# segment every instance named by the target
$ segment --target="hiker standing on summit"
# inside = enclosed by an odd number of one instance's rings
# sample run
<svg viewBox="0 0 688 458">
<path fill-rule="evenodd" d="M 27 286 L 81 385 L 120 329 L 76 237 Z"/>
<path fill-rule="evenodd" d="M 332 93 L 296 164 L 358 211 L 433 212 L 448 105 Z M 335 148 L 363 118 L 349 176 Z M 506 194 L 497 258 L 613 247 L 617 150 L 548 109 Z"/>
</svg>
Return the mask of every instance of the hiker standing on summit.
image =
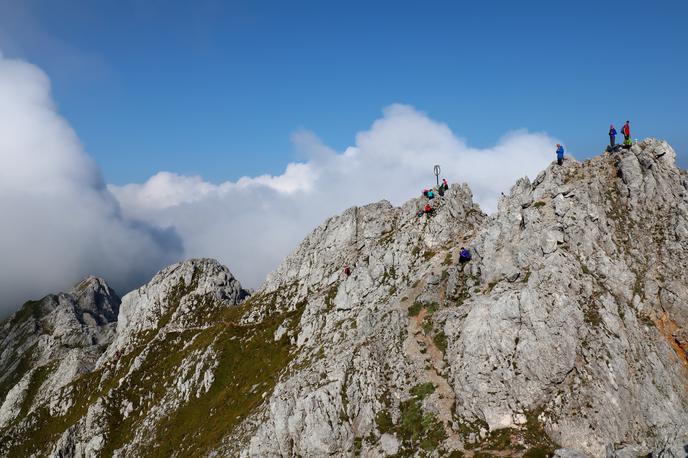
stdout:
<svg viewBox="0 0 688 458">
<path fill-rule="evenodd" d="M 632 143 L 630 139 L 630 121 L 627 120 L 622 129 L 622 132 L 624 136 L 624 146 L 631 146 Z"/>
<path fill-rule="evenodd" d="M 557 156 L 557 164 L 561 166 L 563 164 L 564 158 L 564 149 L 562 145 L 558 144 L 557 143 L 557 148 L 556 152 Z"/>
<path fill-rule="evenodd" d="M 614 124 L 610 125 L 609 135 L 610 141 L 610 146 L 613 150 L 615 146 L 615 138 L 617 134 L 617 132 L 613 125 Z"/>
</svg>

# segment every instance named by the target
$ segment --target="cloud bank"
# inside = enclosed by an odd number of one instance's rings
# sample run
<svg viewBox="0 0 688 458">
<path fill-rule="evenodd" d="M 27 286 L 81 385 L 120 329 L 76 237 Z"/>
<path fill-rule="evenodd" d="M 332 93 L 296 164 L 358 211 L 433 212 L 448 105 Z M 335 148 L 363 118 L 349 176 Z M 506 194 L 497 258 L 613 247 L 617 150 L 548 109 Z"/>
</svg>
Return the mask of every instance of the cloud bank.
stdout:
<svg viewBox="0 0 688 458">
<path fill-rule="evenodd" d="M 307 157 L 304 162 L 288 164 L 283 174 L 276 176 L 243 177 L 235 182 L 212 184 L 199 177 L 160 172 L 144 183 L 109 187 L 119 201 L 126 216 L 164 227 L 174 227 L 184 241 L 186 255 L 215 257 L 227 265 L 244 284 L 255 288 L 301 240 L 307 233 L 327 218 L 351 206 L 386 199 L 398 205 L 434 184 L 433 165 L 440 164 L 445 177 L 451 182 L 468 182 L 477 202 L 487 211 L 494 210 L 501 192 L 508 190 L 517 178 L 527 175 L 531 178 L 551 161 L 556 140 L 544 134 L 519 131 L 507 133 L 494 147 L 483 149 L 472 148 L 447 127 L 409 106 L 396 104 L 386 108 L 381 119 L 376 120 L 369 129 L 356 135 L 355 144 L 340 153 L 322 143 L 315 134 L 307 131 L 296 132 L 291 139 L 298 151 Z"/>
<path fill-rule="evenodd" d="M 104 276 L 121 294 L 147 280 L 162 266 L 187 257 L 213 257 L 228 265 L 245 285 L 256 288 L 273 268 L 318 224 L 349 207 L 386 199 L 398 205 L 433 184 L 432 165 L 440 164 L 446 179 L 469 183 L 477 200 L 488 212 L 494 209 L 501 192 L 507 190 L 520 176 L 536 174 L 551 161 L 554 139 L 544 134 L 521 131 L 508 132 L 492 148 L 472 148 L 445 125 L 407 105 L 390 105 L 368 130 L 358 133 L 352 146 L 338 152 L 324 144 L 314 133 L 304 130 L 293 133 L 292 140 L 303 161 L 288 164 L 282 174 L 251 177 L 215 184 L 198 177 L 161 172 L 140 185 L 106 186 L 94 161 L 86 154 L 68 123 L 58 115 L 51 98 L 49 78 L 38 68 L 23 61 L 0 57 L 0 236 L 0 317 L 26 300 L 66 289 L 88 274 Z"/>
<path fill-rule="evenodd" d="M 162 266 L 183 256 L 181 240 L 172 229 L 164 229 L 123 216 L 117 201 L 104 184 L 97 166 L 84 152 L 75 134 L 63 118 L 58 115 L 51 98 L 49 80 L 41 70 L 27 62 L 3 58 L 0 53 L 0 274 L 0 317 L 17 308 L 24 300 L 67 289 L 87 274 L 102 275 L 121 293 L 147 279 Z"/>
</svg>

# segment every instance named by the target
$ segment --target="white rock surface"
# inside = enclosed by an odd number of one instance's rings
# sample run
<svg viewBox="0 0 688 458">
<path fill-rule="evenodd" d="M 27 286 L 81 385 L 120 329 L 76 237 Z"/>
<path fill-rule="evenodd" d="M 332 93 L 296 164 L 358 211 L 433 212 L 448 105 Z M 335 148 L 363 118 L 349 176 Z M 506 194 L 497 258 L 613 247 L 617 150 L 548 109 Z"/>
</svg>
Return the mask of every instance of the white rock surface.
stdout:
<svg viewBox="0 0 688 458">
<path fill-rule="evenodd" d="M 175 456 L 448 456 L 452 451 L 521 457 L 525 448 L 559 457 L 683 456 L 688 438 L 688 176 L 674 165 L 676 154 L 667 143 L 649 138 L 626 151 L 548 167 L 532 182 L 521 178 L 501 200 L 497 213 L 486 217 L 474 203 L 467 185 L 455 185 L 442 197 L 434 198 L 435 216 L 416 216 L 426 198 L 413 199 L 398 209 L 385 201 L 348 210 L 318 226 L 270 276 L 251 299 L 226 268 L 211 260 L 192 260 L 170 266 L 119 303 L 101 280 L 91 279 L 67 295 L 50 296 L 1 325 L 0 376 L 0 456 L 10 456 L 46 423 L 46 412 L 59 419 L 75 418 L 34 450 L 41 456 L 142 456 L 153 453 Z M 472 262 L 458 265 L 458 250 L 465 245 L 473 254 Z M 32 400 L 28 413 L 22 408 L 28 395 Z M 177 436 L 180 425 L 190 427 L 184 436 Z M 113 318 L 120 309 L 115 333 Z"/>
</svg>

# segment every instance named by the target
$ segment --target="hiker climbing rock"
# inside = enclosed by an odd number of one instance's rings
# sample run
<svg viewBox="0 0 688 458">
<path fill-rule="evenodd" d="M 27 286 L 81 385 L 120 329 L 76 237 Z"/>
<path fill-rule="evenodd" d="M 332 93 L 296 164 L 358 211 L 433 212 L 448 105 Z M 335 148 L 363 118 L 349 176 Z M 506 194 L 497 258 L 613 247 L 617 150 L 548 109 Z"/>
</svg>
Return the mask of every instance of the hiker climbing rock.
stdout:
<svg viewBox="0 0 688 458">
<path fill-rule="evenodd" d="M 558 144 L 557 143 L 557 148 L 556 152 L 557 156 L 557 161 L 558 165 L 562 165 L 564 160 L 564 149 L 562 145 Z"/>
<path fill-rule="evenodd" d="M 428 199 L 432 199 L 436 196 L 434 196 L 434 192 L 433 190 L 429 190 L 427 194 Z"/>
<path fill-rule="evenodd" d="M 429 205 L 431 204 L 425 204 L 422 211 L 421 212 L 420 211 L 418 216 L 426 215 L 429 217 L 433 215 L 435 210 Z"/>
<path fill-rule="evenodd" d="M 614 124 L 610 125 L 609 134 L 610 142 L 610 146 L 612 150 L 615 148 L 615 138 L 617 134 L 617 132 L 613 125 Z"/>
<path fill-rule="evenodd" d="M 629 148 L 632 144 L 630 130 L 630 121 L 627 120 L 622 129 L 622 132 L 624 136 L 624 141 L 623 143 L 624 147 Z"/>
<path fill-rule="evenodd" d="M 470 251 L 463 247 L 461 247 L 459 258 L 459 263 L 462 264 L 467 262 L 471 260 L 471 255 Z"/>
<path fill-rule="evenodd" d="M 345 266 L 343 272 L 346 277 L 349 277 L 351 275 L 351 271 L 349 267 L 350 266 Z"/>
<path fill-rule="evenodd" d="M 449 186 L 447 180 L 443 178 L 441 187 L 445 190 L 445 191 L 449 189 Z"/>
</svg>

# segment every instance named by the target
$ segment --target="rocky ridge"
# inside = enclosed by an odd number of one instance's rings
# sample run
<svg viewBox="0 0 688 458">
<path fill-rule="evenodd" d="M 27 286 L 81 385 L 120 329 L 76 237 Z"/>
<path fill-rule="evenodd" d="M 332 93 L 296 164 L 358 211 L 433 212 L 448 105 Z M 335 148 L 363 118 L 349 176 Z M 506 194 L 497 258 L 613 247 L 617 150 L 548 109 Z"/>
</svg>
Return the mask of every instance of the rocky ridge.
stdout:
<svg viewBox="0 0 688 458">
<path fill-rule="evenodd" d="M 0 327 L 0 400 L 0 430 L 7 427 L 21 414 L 30 414 L 35 405 L 49 401 L 51 396 L 80 375 L 91 371 L 103 350 L 114 338 L 117 315 L 119 311 L 120 299 L 110 287 L 100 278 L 90 277 L 77 284 L 69 293 L 47 296 L 39 301 L 28 302 Z"/>
<path fill-rule="evenodd" d="M 442 197 L 434 198 L 435 217 L 416 216 L 425 199 L 414 199 L 397 208 L 386 202 L 352 208 L 317 227 L 250 297 L 226 268 L 211 260 L 191 260 L 164 269 L 146 285 L 119 300 L 101 280 L 89 279 L 71 293 L 28 304 L 0 326 L 0 366 L 11 375 L 0 378 L 0 456 L 543 456 L 684 456 L 688 438 L 688 279 L 688 177 L 675 164 L 675 152 L 667 143 L 649 138 L 625 152 L 604 154 L 581 163 L 567 157 L 562 167 L 551 165 L 534 180 L 520 179 L 503 199 L 496 214 L 487 217 L 473 202 L 469 187 L 455 185 Z M 474 259 L 463 266 L 457 263 L 460 246 L 470 246 Z M 78 370 L 57 370 L 71 359 Z"/>
</svg>

